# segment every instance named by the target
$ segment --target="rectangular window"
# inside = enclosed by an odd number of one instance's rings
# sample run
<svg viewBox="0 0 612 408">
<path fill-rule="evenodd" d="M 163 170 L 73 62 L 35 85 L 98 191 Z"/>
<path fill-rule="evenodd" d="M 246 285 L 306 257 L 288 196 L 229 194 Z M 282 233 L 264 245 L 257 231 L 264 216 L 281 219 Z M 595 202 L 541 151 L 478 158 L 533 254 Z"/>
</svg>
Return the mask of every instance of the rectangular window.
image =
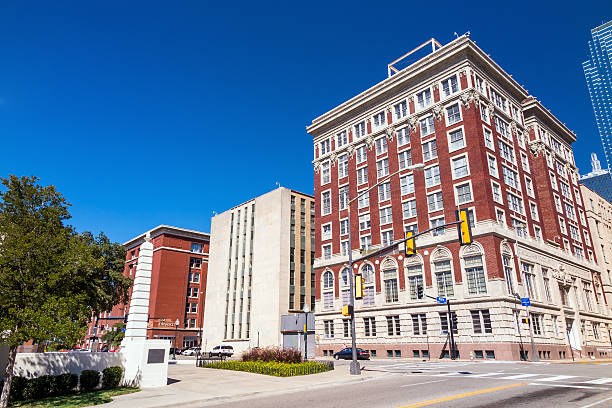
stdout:
<svg viewBox="0 0 612 408">
<path fill-rule="evenodd" d="M 322 193 L 322 215 L 327 215 L 331 213 L 331 194 L 330 190 Z"/>
<path fill-rule="evenodd" d="M 439 192 L 427 195 L 428 208 L 429 212 L 437 211 L 443 209 L 443 203 L 442 192 Z"/>
<path fill-rule="evenodd" d="M 518 212 L 516 213 L 524 214 L 524 210 L 522 198 L 519 197 L 509 192 L 507 192 L 508 207 L 513 211 Z"/>
<path fill-rule="evenodd" d="M 423 299 L 424 295 L 424 290 L 422 270 L 422 266 L 420 265 L 409 266 L 407 271 L 409 287 L 410 299 L 414 300 L 418 300 Z"/>
<path fill-rule="evenodd" d="M 509 186 L 515 189 L 520 189 L 520 185 L 518 177 L 518 173 L 502 164 L 502 170 L 504 182 Z"/>
<path fill-rule="evenodd" d="M 203 251 L 203 247 L 202 244 L 196 243 L 191 243 L 191 252 L 200 253 L 204 252 Z"/>
<path fill-rule="evenodd" d="M 387 303 L 398 302 L 398 287 L 397 276 L 396 278 L 397 272 L 394 270 L 390 270 L 388 271 L 384 271 L 384 275 L 383 277 L 384 281 L 385 295 L 385 300 Z"/>
<path fill-rule="evenodd" d="M 373 118 L 374 129 L 376 130 L 382 128 L 386 123 L 386 113 L 387 112 L 383 111 L 374 115 Z"/>
<path fill-rule="evenodd" d="M 498 176 L 498 170 L 496 157 L 495 157 L 491 155 L 487 155 L 489 174 L 492 176 L 497 178 Z"/>
<path fill-rule="evenodd" d="M 416 335 L 426 335 L 427 333 L 427 324 L 426 315 L 424 314 L 413 314 L 411 315 L 413 326 L 413 334 Z"/>
<path fill-rule="evenodd" d="M 343 336 L 346 338 L 350 337 L 350 320 L 346 319 L 344 319 L 343 322 Z"/>
<path fill-rule="evenodd" d="M 380 178 L 387 176 L 389 173 L 388 159 L 384 157 L 384 159 L 377 161 L 377 177 Z"/>
<path fill-rule="evenodd" d="M 348 176 L 348 154 L 344 154 L 338 157 L 338 178 L 340 179 Z"/>
<path fill-rule="evenodd" d="M 494 151 L 495 150 L 494 145 L 492 132 L 488 129 L 487 128 L 483 128 L 484 132 L 485 146 L 489 149 Z"/>
<path fill-rule="evenodd" d="M 346 131 L 342 131 L 336 135 L 337 141 L 337 146 L 340 147 L 341 147 L 347 144 L 348 142 L 348 138 L 347 133 Z"/>
<path fill-rule="evenodd" d="M 357 181 L 358 185 L 364 184 L 368 182 L 368 167 L 366 166 L 361 168 L 357 169 Z"/>
<path fill-rule="evenodd" d="M 439 262 L 435 262 L 434 265 L 436 280 L 437 287 L 438 291 L 438 296 L 443 297 L 454 297 L 454 291 L 453 282 L 451 274 L 451 268 L 450 261 L 441 261 Z"/>
<path fill-rule="evenodd" d="M 533 183 L 531 179 L 526 176 L 525 177 L 525 183 L 526 191 L 527 195 L 533 198 L 535 198 L 534 190 L 533 187 Z"/>
<path fill-rule="evenodd" d="M 192 283 L 199 283 L 200 281 L 200 273 L 191 273 L 190 271 L 189 276 L 189 281 Z"/>
<path fill-rule="evenodd" d="M 364 214 L 359 216 L 359 221 L 360 231 L 362 230 L 366 230 L 370 228 L 370 214 L 368 213 Z"/>
<path fill-rule="evenodd" d="M 465 269 L 467 279 L 468 287 L 468 293 L 471 295 L 479 294 L 483 294 L 487 293 L 485 273 L 484 272 L 482 258 L 481 256 L 474 256 L 472 257 L 467 257 L 464 259 Z"/>
<path fill-rule="evenodd" d="M 448 121 L 447 127 L 448 126 L 457 123 L 461 121 L 461 114 L 459 106 L 459 104 L 457 103 L 447 108 L 446 110 Z"/>
<path fill-rule="evenodd" d="M 348 219 L 343 219 L 341 220 L 340 221 L 340 234 L 341 236 L 349 234 L 348 233 Z"/>
<path fill-rule="evenodd" d="M 359 196 L 358 197 L 358 208 L 360 209 L 367 208 L 369 205 L 369 192 L 367 192 Z M 359 192 L 360 194 L 363 192 Z"/>
<path fill-rule="evenodd" d="M 435 165 L 430 167 L 429 167 L 424 170 L 425 176 L 425 183 L 426 187 L 430 187 L 435 186 L 440 184 L 440 176 L 439 165 Z"/>
<path fill-rule="evenodd" d="M 477 334 L 483 334 L 481 333 L 492 334 L 492 328 L 489 310 L 472 310 L 471 313 L 473 325 L 474 333 Z"/>
<path fill-rule="evenodd" d="M 398 147 L 401 146 L 408 145 L 410 142 L 410 138 L 409 127 L 405 127 L 397 131 L 396 135 L 397 137 L 397 143 Z"/>
<path fill-rule="evenodd" d="M 400 178 L 401 195 L 405 195 L 409 194 L 414 193 L 414 178 L 413 174 L 409 174 Z"/>
<path fill-rule="evenodd" d="M 460 185 L 456 186 L 455 185 L 456 199 L 456 203 L 459 205 L 471 202 L 473 200 L 472 197 L 471 188 L 469 183 L 468 183 Z"/>
<path fill-rule="evenodd" d="M 447 97 L 459 91 L 458 80 L 457 82 L 457 77 L 458 76 L 454 75 L 449 78 L 443 81 L 442 82 L 442 93 L 444 97 Z"/>
<path fill-rule="evenodd" d="M 511 220 L 512 228 L 516 233 L 519 237 L 521 237 L 526 238 L 528 234 L 527 233 L 526 223 L 511 216 Z"/>
<path fill-rule="evenodd" d="M 513 268 L 512 259 L 508 256 L 503 254 L 502 259 L 502 260 L 504 271 L 505 278 L 508 291 L 508 294 L 512 295 L 514 294 L 513 285 Z"/>
<path fill-rule="evenodd" d="M 391 197 L 391 189 L 390 182 L 386 182 L 386 183 L 381 184 L 378 186 L 379 198 L 379 202 L 388 201 Z"/>
<path fill-rule="evenodd" d="M 462 129 L 458 129 L 449 133 L 449 152 L 452 152 L 460 149 L 465 147 L 465 140 L 464 136 L 463 131 Z"/>
<path fill-rule="evenodd" d="M 404 101 L 394 105 L 394 112 L 396 120 L 399 119 L 404 118 L 408 113 L 408 108 L 407 103 L 408 102 Z"/>
<path fill-rule="evenodd" d="M 430 116 L 426 118 L 421 120 L 420 123 L 421 137 L 424 137 L 430 134 L 433 134 L 435 130 L 434 125 L 434 120 L 433 116 Z"/>
<path fill-rule="evenodd" d="M 328 240 L 332 238 L 332 227 L 331 223 L 329 223 L 322 226 L 322 240 Z"/>
<path fill-rule="evenodd" d="M 343 210 L 347 208 L 348 204 L 348 194 L 349 194 L 348 190 L 348 186 L 344 186 L 339 189 L 339 210 Z"/>
<path fill-rule="evenodd" d="M 451 166 L 453 173 L 453 179 L 461 178 L 469 175 L 469 171 L 467 155 L 451 159 Z"/>
<path fill-rule="evenodd" d="M 400 319 L 399 315 L 394 315 L 396 316 L 386 316 L 388 332 L 389 337 L 390 336 L 395 336 L 393 335 L 400 336 L 401 334 L 400 323 Z"/>
<path fill-rule="evenodd" d="M 423 109 L 431 105 L 432 101 L 431 89 L 427 89 L 417 94 L 417 106 L 419 110 Z"/>
<path fill-rule="evenodd" d="M 533 265 L 521 262 L 525 284 L 527 291 L 528 297 L 532 299 L 536 299 L 535 275 L 533 272 Z"/>
<path fill-rule="evenodd" d="M 367 147 L 364 145 L 357 147 L 355 151 L 356 155 L 356 164 L 360 164 L 366 161 L 367 159 Z"/>
<path fill-rule="evenodd" d="M 534 221 L 539 221 L 539 213 L 538 215 L 537 205 L 534 203 L 529 203 L 531 216 Z"/>
<path fill-rule="evenodd" d="M 331 259 L 332 253 L 332 245 L 330 244 L 326 245 L 323 245 L 322 248 L 323 256 L 325 260 Z"/>
<path fill-rule="evenodd" d="M 500 204 L 503 204 L 503 198 L 502 200 L 501 190 L 499 184 L 495 183 L 491 183 L 492 185 L 492 191 L 493 201 L 494 201 Z"/>
<path fill-rule="evenodd" d="M 505 112 L 507 112 L 507 105 L 506 98 L 502 96 L 498 93 L 495 90 L 491 89 L 491 97 L 495 105 L 500 109 Z"/>
<path fill-rule="evenodd" d="M 333 307 L 333 302 L 334 296 L 333 292 L 326 292 L 323 294 L 324 302 L 324 308 L 327 309 L 332 309 Z"/>
<path fill-rule="evenodd" d="M 190 268 L 200 269 L 201 268 L 202 260 L 201 258 L 190 258 Z"/>
<path fill-rule="evenodd" d="M 327 184 L 331 181 L 330 162 L 328 161 L 321 164 L 321 185 L 323 185 Z"/>
<path fill-rule="evenodd" d="M 366 132 L 366 126 L 365 121 L 363 121 L 355 125 L 354 126 L 355 134 L 355 138 L 357 139 L 362 137 L 365 136 Z"/>
<path fill-rule="evenodd" d="M 385 153 L 388 151 L 388 147 L 386 135 L 382 137 L 375 140 L 376 155 L 380 155 Z"/>
<path fill-rule="evenodd" d="M 334 336 L 334 329 L 333 320 L 325 320 L 324 323 L 324 337 L 327 338 L 333 338 Z"/>
<path fill-rule="evenodd" d="M 481 103 L 480 106 L 480 112 L 481 120 L 486 123 L 489 124 L 489 114 L 488 107 L 483 103 Z"/>
<path fill-rule="evenodd" d="M 360 248 L 366 250 L 371 248 L 372 244 L 370 235 L 365 235 L 367 236 L 361 236 L 360 239 Z"/>
<path fill-rule="evenodd" d="M 381 234 L 381 241 L 383 246 L 387 246 L 391 244 L 393 241 L 393 231 L 391 230 L 387 230 L 389 231 L 382 231 Z M 383 224 L 382 221 L 381 224 Z"/>
<path fill-rule="evenodd" d="M 434 159 L 438 157 L 437 147 L 436 140 L 434 139 L 429 141 L 422 144 L 423 158 L 424 161 L 426 161 Z"/>
<path fill-rule="evenodd" d="M 389 224 L 393 222 L 392 217 L 392 207 L 388 207 L 380 209 L 380 224 L 382 225 Z"/>
<path fill-rule="evenodd" d="M 521 152 L 520 154 L 521 158 L 521 164 L 524 171 L 529 172 L 530 170 L 528 159 L 527 155 Z"/>
<path fill-rule="evenodd" d="M 432 235 L 435 236 L 443 235 L 445 232 L 445 227 L 441 226 L 445 224 L 445 220 L 444 217 L 437 217 L 439 218 L 430 219 L 430 228 L 434 228 L 439 226 L 440 227 L 432 231 Z"/>
<path fill-rule="evenodd" d="M 416 205 L 416 201 L 417 200 L 413 199 L 402 203 L 403 220 L 404 219 L 412 218 L 417 216 Z"/>
<path fill-rule="evenodd" d="M 542 315 L 540 314 L 531 313 L 531 318 L 533 331 L 534 335 L 542 335 Z"/>
<path fill-rule="evenodd" d="M 341 241 L 341 255 L 346 256 L 348 255 L 348 241 Z"/>
<path fill-rule="evenodd" d="M 445 335 L 448 334 L 448 326 L 449 328 L 448 316 L 446 312 L 442 313 L 439 313 L 441 324 L 441 334 Z M 452 329 L 453 334 L 458 334 L 457 319 L 456 313 L 455 312 L 451 312 L 452 324 L 453 328 Z"/>
<path fill-rule="evenodd" d="M 321 155 L 324 155 L 330 152 L 331 150 L 330 145 L 330 141 L 328 138 L 320 143 L 321 149 Z"/>
<path fill-rule="evenodd" d="M 399 153 L 399 168 L 401 169 L 405 169 L 412 165 L 412 162 L 411 149 L 409 149 Z"/>
<path fill-rule="evenodd" d="M 501 157 L 508 161 L 512 163 L 515 163 L 514 149 L 508 144 L 499 139 L 498 140 L 498 145 Z"/>
<path fill-rule="evenodd" d="M 368 317 L 364 318 L 364 335 L 367 337 L 375 337 L 376 335 L 376 322 L 374 317 Z"/>
</svg>

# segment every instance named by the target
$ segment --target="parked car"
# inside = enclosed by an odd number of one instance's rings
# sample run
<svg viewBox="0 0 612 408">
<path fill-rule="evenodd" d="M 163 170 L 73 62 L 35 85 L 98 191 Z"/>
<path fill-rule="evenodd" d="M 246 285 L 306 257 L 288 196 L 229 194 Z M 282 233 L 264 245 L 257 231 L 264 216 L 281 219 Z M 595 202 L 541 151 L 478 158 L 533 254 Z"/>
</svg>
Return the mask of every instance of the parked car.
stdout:
<svg viewBox="0 0 612 408">
<path fill-rule="evenodd" d="M 233 355 L 233 347 L 228 345 L 219 345 L 214 347 L 212 351 L 210 352 L 210 356 L 216 356 L 223 357 L 221 356 L 230 357 Z"/>
<path fill-rule="evenodd" d="M 169 353 L 170 355 L 174 354 L 174 348 L 172 347 L 169 348 Z M 176 355 L 180 355 L 182 351 L 180 350 L 182 349 L 177 348 L 176 351 Z"/>
<path fill-rule="evenodd" d="M 352 349 L 351 347 L 347 347 L 333 354 L 333 357 L 337 360 L 341 359 L 345 359 L 349 360 L 352 359 Z M 369 360 L 370 356 L 369 352 L 364 350 L 360 348 L 357 348 L 357 358 L 360 360 Z"/>
<path fill-rule="evenodd" d="M 192 347 L 187 349 L 182 352 L 182 355 L 189 356 L 191 356 L 199 354 L 201 352 L 201 348 L 199 347 Z"/>
</svg>

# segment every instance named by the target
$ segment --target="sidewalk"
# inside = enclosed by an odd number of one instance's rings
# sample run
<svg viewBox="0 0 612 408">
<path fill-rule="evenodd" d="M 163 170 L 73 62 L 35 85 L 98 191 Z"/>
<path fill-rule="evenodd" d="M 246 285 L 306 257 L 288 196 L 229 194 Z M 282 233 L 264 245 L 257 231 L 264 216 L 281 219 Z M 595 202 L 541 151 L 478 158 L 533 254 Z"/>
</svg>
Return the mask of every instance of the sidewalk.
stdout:
<svg viewBox="0 0 612 408">
<path fill-rule="evenodd" d="M 268 395 L 281 394 L 308 389 L 331 386 L 344 383 L 364 381 L 385 375 L 379 372 L 362 372 L 361 376 L 351 376 L 348 371 L 348 367 L 340 367 L 332 371 L 323 373 L 285 378 L 235 371 L 200 368 L 190 365 L 174 364 L 169 366 L 169 385 L 161 388 L 145 389 L 139 392 L 115 397 L 112 403 L 100 405 L 101 407 L 124 408 L 135 408 L 192 407 L 216 404 L 261 395 Z"/>
</svg>

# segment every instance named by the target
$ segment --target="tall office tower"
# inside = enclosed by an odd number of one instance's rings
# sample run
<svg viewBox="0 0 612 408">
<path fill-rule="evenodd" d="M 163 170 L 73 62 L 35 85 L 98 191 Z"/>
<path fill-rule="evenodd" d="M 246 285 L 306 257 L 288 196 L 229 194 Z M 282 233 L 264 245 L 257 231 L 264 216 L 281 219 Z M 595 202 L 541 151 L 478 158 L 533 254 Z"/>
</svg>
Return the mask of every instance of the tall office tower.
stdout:
<svg viewBox="0 0 612 408">
<path fill-rule="evenodd" d="M 607 165 L 609 171 L 612 167 L 612 20 L 591 30 L 592 40 L 588 41 L 591 58 L 583 63 L 586 80 L 593 107 L 597 125 L 602 141 L 604 153 Z"/>
<path fill-rule="evenodd" d="M 612 176 L 610 170 L 603 170 L 596 154 L 592 152 L 591 157 L 591 161 L 592 171 L 580 177 L 580 183 L 610 202 L 612 203 Z"/>
<path fill-rule="evenodd" d="M 312 271 L 314 236 L 314 198 L 310 195 L 281 187 L 246 202 L 213 217 L 211 223 L 211 244 L 207 286 L 216 290 L 208 290 L 205 309 L 203 342 L 208 349 L 221 344 L 232 345 L 236 353 L 255 346 L 278 346 L 285 345 L 280 316 L 302 311 L 307 304 L 311 311 L 314 306 L 314 278 Z"/>
<path fill-rule="evenodd" d="M 574 347 L 598 358 L 612 355 L 607 333 L 612 326 L 612 318 L 590 236 L 571 146 L 577 137 L 468 37 L 464 35 L 444 46 L 432 39 L 433 52 L 402 69 L 396 68 L 400 62 L 389 64 L 389 77 L 313 120 L 307 130 L 314 142 L 315 229 L 316 315 L 317 354 L 328 356 L 350 342 L 350 324 L 340 311 L 349 301 L 349 281 L 356 272 L 364 278 L 364 297 L 355 304 L 357 345 L 380 357 L 449 357 L 450 331 L 462 358 L 531 359 L 534 355 L 530 343 L 532 331 L 536 356 L 545 359 L 571 358 L 567 332 Z M 456 220 L 456 209 L 467 209 L 475 242 L 460 247 L 455 225 L 441 226 Z M 416 239 L 417 255 L 407 256 L 398 244 L 384 253 L 372 252 L 404 238 L 406 232 L 429 231 Z M 436 297 L 451 299 L 451 317 L 445 304 L 436 304 Z M 348 251 L 353 251 L 354 271 L 347 269 Z M 530 298 L 531 307 L 522 306 L 519 298 Z M 424 169 L 412 169 L 421 162 Z"/>
<path fill-rule="evenodd" d="M 139 248 L 149 234 L 154 247 L 152 264 L 147 337 L 153 339 L 166 339 L 171 341 L 171 347 L 183 348 L 199 345 L 202 323 L 206 283 L 210 234 L 165 225 L 161 225 L 135 237 L 123 244 L 126 251 L 124 275 L 134 278 L 139 260 Z M 113 328 L 116 323 L 123 322 L 128 313 L 129 303 L 117 305 L 110 311 L 103 312 L 93 318 L 89 325 L 85 343 L 87 348 L 98 349 L 102 336 Z"/>
</svg>

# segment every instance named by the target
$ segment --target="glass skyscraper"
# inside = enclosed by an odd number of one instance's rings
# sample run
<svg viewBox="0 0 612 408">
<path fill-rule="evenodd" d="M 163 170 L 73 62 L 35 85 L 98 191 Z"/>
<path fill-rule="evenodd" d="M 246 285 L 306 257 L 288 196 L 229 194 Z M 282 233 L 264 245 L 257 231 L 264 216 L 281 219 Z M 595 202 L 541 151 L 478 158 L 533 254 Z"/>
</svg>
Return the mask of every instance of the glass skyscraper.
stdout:
<svg viewBox="0 0 612 408">
<path fill-rule="evenodd" d="M 612 20 L 591 30 L 592 40 L 588 41 L 591 58 L 583 63 L 583 67 L 593 107 L 598 128 L 602 141 L 604 153 L 608 169 L 612 168 Z"/>
</svg>

